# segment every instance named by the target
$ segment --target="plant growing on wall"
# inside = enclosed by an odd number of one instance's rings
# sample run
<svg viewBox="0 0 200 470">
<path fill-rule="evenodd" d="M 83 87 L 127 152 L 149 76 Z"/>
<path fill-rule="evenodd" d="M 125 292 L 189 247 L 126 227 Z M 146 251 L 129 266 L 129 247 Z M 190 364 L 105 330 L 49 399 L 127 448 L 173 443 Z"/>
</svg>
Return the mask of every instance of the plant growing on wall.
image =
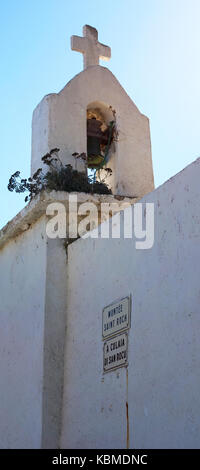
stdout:
<svg viewBox="0 0 200 470">
<path fill-rule="evenodd" d="M 51 191 L 53 190 L 70 192 L 74 191 L 77 192 L 81 192 L 103 194 L 111 194 L 111 191 L 103 180 L 100 182 L 96 181 L 85 173 L 79 172 L 70 165 L 63 165 L 59 157 L 59 148 L 55 148 L 41 158 L 43 163 L 48 166 L 48 171 L 44 172 L 41 167 L 35 172 L 33 176 L 23 180 L 20 176 L 20 171 L 17 171 L 10 177 L 8 185 L 8 190 L 12 192 L 23 193 L 28 192 L 28 194 L 25 198 L 25 202 L 29 201 L 40 192 L 43 190 Z M 74 156 L 84 159 L 84 154 L 79 154 L 75 153 Z M 107 169 L 107 173 L 111 173 L 111 169 Z"/>
</svg>

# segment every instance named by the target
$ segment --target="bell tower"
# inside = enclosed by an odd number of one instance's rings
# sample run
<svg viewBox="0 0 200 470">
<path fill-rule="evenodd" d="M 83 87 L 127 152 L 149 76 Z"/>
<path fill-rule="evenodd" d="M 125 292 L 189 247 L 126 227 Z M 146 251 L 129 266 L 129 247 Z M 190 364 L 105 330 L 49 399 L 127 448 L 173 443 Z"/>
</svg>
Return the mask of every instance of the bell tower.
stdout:
<svg viewBox="0 0 200 470">
<path fill-rule="evenodd" d="M 96 170 L 97 179 L 104 176 L 114 195 L 141 197 L 154 189 L 154 182 L 152 165 L 149 120 L 138 109 L 109 69 L 99 65 L 99 58 L 109 60 L 111 56 L 111 48 L 98 41 L 98 33 L 96 29 L 87 25 L 83 27 L 83 37 L 71 36 L 71 49 L 83 53 L 84 70 L 77 75 L 57 94 L 50 94 L 44 97 L 33 113 L 32 128 L 32 153 L 31 170 L 32 174 L 42 166 L 41 157 L 55 147 L 60 149 L 60 157 L 64 164 L 70 164 L 80 171 L 85 171 L 85 161 L 79 159 L 75 162 L 73 154 L 86 154 L 87 168 Z M 106 168 L 110 169 L 109 175 L 104 172 Z"/>
<path fill-rule="evenodd" d="M 83 29 L 83 37 L 73 36 L 71 40 L 72 49 L 82 53 L 84 61 L 84 70 L 77 75 L 58 93 L 46 95 L 33 112 L 31 171 L 32 175 L 43 166 L 43 156 L 53 149 L 59 149 L 59 157 L 64 165 L 71 165 L 81 173 L 87 169 L 96 171 L 96 178 L 105 178 L 113 194 L 77 193 L 59 190 L 44 190 L 38 193 L 17 216 L 0 231 L 0 261 L 3 274 L 0 286 L 0 312 L 2 323 L 0 342 L 3 361 L 1 369 L 2 397 L 0 404 L 0 440 L 5 448 L 30 448 L 64 449 L 72 443 L 72 448 L 88 448 L 88 442 L 93 448 L 113 445 L 125 449 L 126 431 L 129 436 L 126 404 L 128 388 L 127 361 L 121 369 L 121 376 L 113 370 L 114 375 L 104 375 L 103 360 L 102 314 L 108 307 L 123 299 L 129 299 L 125 312 L 130 317 L 132 289 L 138 286 L 137 298 L 141 300 L 141 287 L 149 286 L 149 279 L 155 277 L 149 275 L 150 260 L 154 270 L 154 255 L 160 250 L 152 250 L 152 257 L 135 253 L 134 238 L 130 239 L 129 227 L 132 231 L 132 217 L 125 221 L 125 208 L 132 208 L 135 203 L 154 188 L 149 125 L 149 120 L 138 109 L 109 69 L 99 65 L 99 58 L 107 60 L 111 57 L 111 49 L 99 42 L 97 30 L 87 25 Z M 124 230 L 128 228 L 128 242 L 114 229 L 120 227 L 117 217 L 123 210 Z M 135 359 L 130 337 L 129 351 Z M 91 394 L 89 383 L 95 384 Z M 140 309 L 135 308 L 134 314 L 140 314 Z M 146 323 L 146 303 L 143 317 Z M 126 350 L 128 346 L 126 330 L 125 334 Z M 146 198 L 154 201 L 157 195 Z M 144 272 L 145 283 L 140 282 Z M 138 266 L 142 267 L 138 278 Z"/>
</svg>

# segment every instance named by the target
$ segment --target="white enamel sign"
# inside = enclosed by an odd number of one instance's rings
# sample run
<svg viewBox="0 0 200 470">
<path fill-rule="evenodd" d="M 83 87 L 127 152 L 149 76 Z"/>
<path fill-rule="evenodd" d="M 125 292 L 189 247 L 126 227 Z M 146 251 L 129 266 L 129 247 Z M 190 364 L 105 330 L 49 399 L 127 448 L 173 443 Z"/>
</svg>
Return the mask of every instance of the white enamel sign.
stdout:
<svg viewBox="0 0 200 470">
<path fill-rule="evenodd" d="M 108 339 L 104 342 L 104 346 L 103 363 L 104 372 L 106 372 L 119 367 L 126 366 L 128 363 L 128 334 L 126 333 L 122 333 L 112 338 Z"/>
<path fill-rule="evenodd" d="M 111 336 L 119 332 L 130 328 L 130 297 L 125 297 L 119 301 L 112 304 L 104 308 L 102 318 L 102 333 L 103 339 Z"/>
</svg>

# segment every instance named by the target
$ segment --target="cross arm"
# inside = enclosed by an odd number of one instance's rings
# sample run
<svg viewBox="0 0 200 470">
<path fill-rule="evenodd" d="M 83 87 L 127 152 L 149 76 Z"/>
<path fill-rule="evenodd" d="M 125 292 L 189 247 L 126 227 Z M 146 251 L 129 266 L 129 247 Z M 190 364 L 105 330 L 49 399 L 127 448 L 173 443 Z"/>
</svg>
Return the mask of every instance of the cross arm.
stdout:
<svg viewBox="0 0 200 470">
<path fill-rule="evenodd" d="M 85 53 L 86 45 L 86 38 L 73 35 L 72 37 L 71 35 L 71 49 L 78 52 Z"/>
<path fill-rule="evenodd" d="M 111 49 L 110 47 L 103 44 L 99 43 L 98 47 L 99 51 L 99 57 L 104 60 L 109 60 L 111 57 Z"/>
</svg>

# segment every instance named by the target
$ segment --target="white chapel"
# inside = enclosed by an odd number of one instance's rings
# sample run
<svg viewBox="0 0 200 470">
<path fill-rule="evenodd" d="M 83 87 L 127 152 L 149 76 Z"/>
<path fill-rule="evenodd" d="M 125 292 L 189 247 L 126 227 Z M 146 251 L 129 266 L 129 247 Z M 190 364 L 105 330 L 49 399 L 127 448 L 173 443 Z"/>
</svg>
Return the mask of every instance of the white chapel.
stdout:
<svg viewBox="0 0 200 470">
<path fill-rule="evenodd" d="M 102 194 L 57 190 L 39 192 L 0 232 L 0 313 L 1 319 L 0 342 L 1 359 L 0 372 L 0 448 L 99 449 L 198 448 L 200 436 L 200 340 L 200 252 L 199 248 L 200 234 L 200 158 L 155 190 L 154 184 L 149 121 L 140 111 L 109 69 L 99 65 L 99 59 L 108 60 L 112 56 L 110 47 L 99 42 L 97 29 L 87 25 L 83 29 L 83 37 L 71 36 L 71 49 L 83 54 L 84 70 L 77 75 L 58 93 L 46 95 L 33 112 L 32 133 L 31 176 L 40 168 L 46 171 L 42 157 L 57 148 L 61 162 L 84 174 L 95 168 L 98 182 L 103 174 L 111 194 Z M 47 228 L 57 203 L 66 214 L 65 237 L 49 237 Z M 71 217 L 83 226 L 89 207 L 96 208 L 98 223 L 91 224 L 86 236 L 77 236 L 72 239 L 69 227 Z M 153 234 L 150 245 L 144 243 L 150 208 Z M 135 220 L 142 222 L 141 230 L 131 230 Z M 113 229 L 114 236 L 104 235 L 108 227 Z M 105 164 L 111 169 L 109 176 L 104 175 Z M 115 131 L 114 139 L 109 130 L 111 123 Z"/>
</svg>

